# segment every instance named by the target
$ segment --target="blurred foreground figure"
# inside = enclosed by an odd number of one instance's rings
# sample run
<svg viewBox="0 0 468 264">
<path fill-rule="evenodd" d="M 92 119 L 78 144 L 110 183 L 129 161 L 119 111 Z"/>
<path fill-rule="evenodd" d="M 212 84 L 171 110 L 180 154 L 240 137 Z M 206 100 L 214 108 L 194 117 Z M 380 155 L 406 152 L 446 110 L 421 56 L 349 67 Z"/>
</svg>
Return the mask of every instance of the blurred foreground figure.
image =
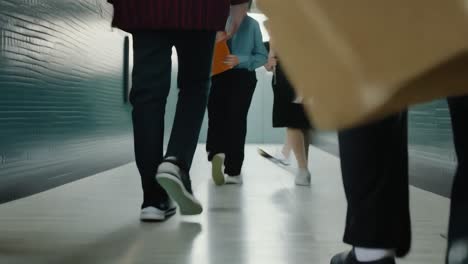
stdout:
<svg viewBox="0 0 468 264">
<path fill-rule="evenodd" d="M 259 0 L 259 5 L 269 18 L 270 30 L 277 51 L 294 86 L 304 98 L 304 102 L 315 126 L 324 129 L 346 129 L 339 135 L 343 178 L 348 204 L 347 226 L 344 241 L 354 246 L 353 250 L 333 257 L 332 264 L 366 263 L 375 264 L 394 264 L 396 257 L 406 256 L 410 248 L 411 238 L 408 196 L 407 112 L 401 113 L 411 105 L 439 98 L 448 98 L 458 162 L 457 174 L 453 185 L 448 248 L 446 262 L 450 264 L 468 263 L 468 177 L 467 173 L 468 133 L 468 46 L 468 11 L 465 0 L 442 1 L 436 0 L 396 0 L 387 2 L 368 0 L 353 1 L 321 0 Z"/>
<path fill-rule="evenodd" d="M 341 162 L 343 179 L 348 205 L 344 242 L 354 246 L 352 251 L 338 255 L 333 259 L 332 264 L 351 263 L 373 263 L 378 264 L 395 263 L 395 256 L 402 257 L 409 253 L 411 242 L 411 229 L 409 204 L 407 127 L 407 113 L 403 112 L 369 124 L 343 131 L 339 135 Z M 468 96 L 448 98 L 454 141 L 458 164 L 452 190 L 448 241 L 447 264 L 468 264 Z"/>
<path fill-rule="evenodd" d="M 333 130 L 353 127 L 357 125 L 381 119 L 408 108 L 412 104 L 431 101 L 435 99 L 462 96 L 468 93 L 468 11 L 465 0 L 442 1 L 438 0 L 404 0 L 384 1 L 362 0 L 356 1 L 322 0 L 258 0 L 259 7 L 269 17 L 268 24 L 270 34 L 275 43 L 275 49 L 293 86 L 302 97 L 316 128 Z"/>
</svg>

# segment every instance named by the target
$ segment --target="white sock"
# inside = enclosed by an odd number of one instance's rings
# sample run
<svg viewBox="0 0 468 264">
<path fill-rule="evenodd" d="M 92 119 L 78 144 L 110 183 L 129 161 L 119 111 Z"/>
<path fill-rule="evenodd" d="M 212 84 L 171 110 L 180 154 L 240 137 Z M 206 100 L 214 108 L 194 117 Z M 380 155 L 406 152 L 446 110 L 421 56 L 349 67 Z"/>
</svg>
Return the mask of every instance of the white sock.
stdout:
<svg viewBox="0 0 468 264">
<path fill-rule="evenodd" d="M 288 154 L 287 156 L 284 152 L 284 149 L 277 149 L 276 152 L 276 154 L 280 159 L 287 160 L 289 159 L 289 154 L 291 153 L 286 153 Z"/>
<path fill-rule="evenodd" d="M 396 252 L 392 249 L 369 248 L 364 248 L 356 247 L 354 249 L 357 260 L 361 262 L 368 262 L 375 261 L 383 259 L 387 257 L 394 257 Z"/>
</svg>

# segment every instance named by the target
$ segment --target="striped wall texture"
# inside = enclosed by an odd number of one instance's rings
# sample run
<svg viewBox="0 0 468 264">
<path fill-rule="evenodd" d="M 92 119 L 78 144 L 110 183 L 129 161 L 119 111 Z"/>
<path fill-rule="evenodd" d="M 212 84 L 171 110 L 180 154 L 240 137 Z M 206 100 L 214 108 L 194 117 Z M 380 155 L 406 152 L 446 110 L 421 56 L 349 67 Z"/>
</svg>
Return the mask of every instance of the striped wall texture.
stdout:
<svg viewBox="0 0 468 264">
<path fill-rule="evenodd" d="M 450 114 L 446 100 L 439 100 L 412 107 L 409 113 L 409 136 L 410 168 L 410 182 L 418 187 L 449 197 L 451 190 L 453 177 L 455 172 L 456 164 L 456 157 L 453 142 Z"/>
<path fill-rule="evenodd" d="M 0 0 L 0 202 L 5 202 L 72 181 L 128 162 L 133 159 L 133 148 L 131 138 L 130 106 L 124 102 L 123 81 L 124 34 L 110 28 L 111 8 L 104 0 Z"/>
</svg>

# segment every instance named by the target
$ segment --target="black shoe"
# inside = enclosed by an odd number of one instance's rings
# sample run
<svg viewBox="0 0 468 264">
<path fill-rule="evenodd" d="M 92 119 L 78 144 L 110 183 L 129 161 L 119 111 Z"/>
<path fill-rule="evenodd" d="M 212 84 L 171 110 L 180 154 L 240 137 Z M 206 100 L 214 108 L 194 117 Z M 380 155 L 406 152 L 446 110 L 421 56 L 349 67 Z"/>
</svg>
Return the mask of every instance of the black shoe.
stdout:
<svg viewBox="0 0 468 264">
<path fill-rule="evenodd" d="M 202 213 L 203 210 L 201 204 L 194 196 L 192 191 L 190 178 L 187 172 L 182 169 L 175 160 L 166 160 L 160 164 L 156 177 L 156 179 L 158 182 L 165 190 L 172 199 L 179 205 L 181 215 L 194 215 Z"/>
<path fill-rule="evenodd" d="M 155 222 L 167 220 L 169 217 L 173 216 L 176 212 L 176 207 L 172 200 L 168 196 L 168 198 L 155 205 L 149 206 L 145 206 L 141 209 L 140 220 L 146 222 Z"/>
<path fill-rule="evenodd" d="M 387 257 L 383 259 L 377 261 L 367 262 L 361 262 L 357 260 L 353 249 L 351 251 L 338 254 L 333 257 L 331 261 L 331 264 L 396 264 L 395 259 L 394 257 Z"/>
</svg>

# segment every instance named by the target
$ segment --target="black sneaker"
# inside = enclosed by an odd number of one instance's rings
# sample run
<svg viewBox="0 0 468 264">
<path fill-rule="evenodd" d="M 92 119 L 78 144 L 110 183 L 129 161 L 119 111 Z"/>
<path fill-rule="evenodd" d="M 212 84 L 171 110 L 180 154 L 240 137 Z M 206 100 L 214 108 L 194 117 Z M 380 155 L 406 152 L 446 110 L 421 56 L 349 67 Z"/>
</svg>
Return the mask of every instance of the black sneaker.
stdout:
<svg viewBox="0 0 468 264">
<path fill-rule="evenodd" d="M 361 262 L 357 260 L 353 249 L 351 251 L 338 254 L 333 257 L 331 261 L 331 264 L 396 264 L 395 259 L 394 257 L 387 257 L 383 259 L 377 261 L 365 262 Z"/>
<path fill-rule="evenodd" d="M 176 161 L 172 160 L 166 160 L 160 164 L 156 177 L 156 179 L 158 182 L 165 190 L 172 199 L 179 205 L 181 215 L 192 215 L 201 214 L 203 210 L 201 204 L 194 196 L 192 191 L 190 178 L 187 172 L 186 172 L 178 165 Z"/>
<path fill-rule="evenodd" d="M 173 216 L 176 212 L 176 207 L 171 198 L 168 197 L 168 198 L 161 202 L 156 205 L 150 206 L 144 206 L 141 210 L 140 216 L 140 220 L 146 222 L 155 222 L 167 220 L 169 217 Z"/>
</svg>

